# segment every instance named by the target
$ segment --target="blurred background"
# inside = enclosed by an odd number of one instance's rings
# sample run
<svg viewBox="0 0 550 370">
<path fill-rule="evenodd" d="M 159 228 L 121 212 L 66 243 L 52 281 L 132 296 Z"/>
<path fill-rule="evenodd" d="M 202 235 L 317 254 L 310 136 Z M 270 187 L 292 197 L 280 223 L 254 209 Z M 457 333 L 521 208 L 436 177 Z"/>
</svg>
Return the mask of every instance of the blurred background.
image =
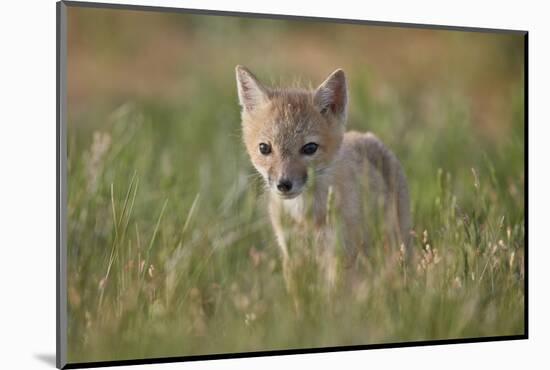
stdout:
<svg viewBox="0 0 550 370">
<path fill-rule="evenodd" d="M 374 95 L 373 99 L 380 99 L 390 92 L 413 96 L 420 101 L 433 94 L 451 93 L 466 96 L 471 104 L 473 117 L 479 130 L 495 131 L 509 120 L 507 99 L 523 82 L 523 37 L 519 35 L 429 30 L 408 28 L 339 24 L 319 22 L 275 20 L 222 16 L 204 16 L 123 10 L 79 9 L 71 8 L 69 19 L 68 91 L 71 121 L 97 108 L 112 109 L 123 102 L 138 99 L 154 99 L 176 104 L 184 99 L 197 98 L 199 86 L 209 82 L 216 90 L 232 92 L 234 83 L 233 69 L 236 64 L 247 65 L 267 82 L 280 83 L 296 79 L 316 85 L 338 66 L 347 71 L 352 86 L 360 87 Z M 367 96 L 352 96 L 354 105 L 365 105 Z M 202 81 L 205 74 L 211 78 L 206 82 Z"/>
<path fill-rule="evenodd" d="M 524 157 L 524 40 L 521 34 L 430 30 L 303 21 L 68 7 L 67 95 L 68 99 L 69 360 L 87 361 L 224 352 L 512 334 L 523 331 Z M 401 159 L 409 179 L 418 249 L 428 264 L 443 260 L 433 271 L 434 280 L 426 278 L 426 266 L 414 287 L 384 270 L 368 270 L 375 276 L 394 279 L 392 295 L 367 285 L 362 293 L 354 292 L 352 306 L 345 298 L 330 311 L 304 286 L 309 318 L 294 316 L 284 290 L 276 248 L 261 202 L 261 184 L 256 180 L 241 143 L 234 66 L 244 64 L 267 84 L 317 86 L 336 68 L 345 69 L 350 89 L 349 129 L 375 132 Z M 426 298 L 423 311 L 408 315 L 381 310 L 397 302 L 402 310 L 417 311 L 420 297 Z M 491 249 L 500 242 L 505 246 L 498 254 Z M 418 322 L 424 319 L 431 324 L 418 327 Z"/>
</svg>

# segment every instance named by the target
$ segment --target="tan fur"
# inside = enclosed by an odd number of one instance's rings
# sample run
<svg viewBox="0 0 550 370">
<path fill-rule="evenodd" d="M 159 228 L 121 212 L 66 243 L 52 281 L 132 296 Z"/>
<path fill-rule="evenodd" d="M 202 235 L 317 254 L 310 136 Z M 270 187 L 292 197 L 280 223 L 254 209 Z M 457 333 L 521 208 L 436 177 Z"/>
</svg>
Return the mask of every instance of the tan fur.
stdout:
<svg viewBox="0 0 550 370">
<path fill-rule="evenodd" d="M 327 219 L 327 199 L 331 188 L 334 194 L 336 212 L 342 223 L 347 264 L 352 264 L 358 252 L 367 253 L 368 235 L 365 220 L 368 214 L 363 208 L 365 195 L 374 202 L 381 198 L 385 209 L 386 223 L 391 244 L 408 248 L 410 227 L 409 194 L 405 175 L 397 158 L 380 140 L 371 133 L 345 132 L 347 105 L 347 89 L 345 76 L 342 70 L 335 71 L 314 91 L 297 88 L 275 89 L 265 87 L 244 67 L 236 66 L 237 82 L 242 114 L 243 139 L 254 166 L 265 179 L 270 190 L 269 210 L 274 231 L 282 254 L 285 277 L 288 284 L 288 265 L 290 257 L 287 242 L 290 232 L 295 232 L 296 228 L 286 226 L 288 220 L 299 227 L 310 224 L 319 242 L 320 254 L 332 255 L 334 229 Z M 293 184 L 292 190 L 284 194 L 277 190 L 277 183 L 288 178 Z M 304 145 L 312 142 L 319 145 L 314 155 L 305 155 L 301 151 Z M 272 151 L 267 155 L 260 153 L 259 143 L 267 143 Z M 315 185 L 308 184 L 308 169 L 315 177 Z M 313 197 L 310 213 L 305 198 L 306 194 Z"/>
</svg>

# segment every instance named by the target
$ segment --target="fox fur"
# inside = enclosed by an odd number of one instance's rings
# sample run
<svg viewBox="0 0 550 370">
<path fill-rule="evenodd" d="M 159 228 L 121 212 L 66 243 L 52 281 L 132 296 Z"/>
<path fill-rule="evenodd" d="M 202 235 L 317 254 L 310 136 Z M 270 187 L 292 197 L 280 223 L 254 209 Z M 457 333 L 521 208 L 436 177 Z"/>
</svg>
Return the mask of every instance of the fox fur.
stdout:
<svg viewBox="0 0 550 370">
<path fill-rule="evenodd" d="M 368 255 L 369 245 L 365 218 L 369 213 L 363 207 L 365 196 L 374 201 L 382 199 L 384 217 L 390 243 L 408 252 L 411 221 L 407 180 L 402 167 L 396 157 L 374 134 L 352 131 L 346 132 L 346 123 L 348 104 L 348 91 L 345 73 L 338 68 L 315 90 L 296 88 L 274 88 L 265 86 L 244 66 L 236 66 L 236 73 L 239 101 L 242 108 L 241 117 L 244 143 L 253 165 L 264 179 L 269 190 L 269 212 L 273 229 L 283 258 L 283 272 L 288 276 L 285 266 L 289 263 L 288 239 L 296 228 L 288 227 L 289 223 L 295 226 L 312 225 L 311 231 L 318 236 L 320 254 L 333 253 L 334 227 L 327 216 L 328 198 L 332 192 L 334 196 L 334 208 L 341 222 L 346 264 L 351 266 L 359 252 Z M 309 210 L 305 201 L 306 193 L 312 197 Z M 315 186 L 309 183 L 312 174 L 315 178 Z"/>
</svg>

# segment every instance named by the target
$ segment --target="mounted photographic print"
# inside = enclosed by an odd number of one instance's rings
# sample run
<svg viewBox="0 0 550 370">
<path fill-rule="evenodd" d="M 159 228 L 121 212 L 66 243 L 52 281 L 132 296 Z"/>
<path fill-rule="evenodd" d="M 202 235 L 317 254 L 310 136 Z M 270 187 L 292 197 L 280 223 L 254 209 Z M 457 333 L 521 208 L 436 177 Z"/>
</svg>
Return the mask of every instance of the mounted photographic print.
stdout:
<svg viewBox="0 0 550 370">
<path fill-rule="evenodd" d="M 74 2 L 58 2 L 58 268 L 57 367 L 79 367 L 318 352 L 527 338 L 526 152 L 527 144 L 527 32 L 438 26 Z"/>
</svg>

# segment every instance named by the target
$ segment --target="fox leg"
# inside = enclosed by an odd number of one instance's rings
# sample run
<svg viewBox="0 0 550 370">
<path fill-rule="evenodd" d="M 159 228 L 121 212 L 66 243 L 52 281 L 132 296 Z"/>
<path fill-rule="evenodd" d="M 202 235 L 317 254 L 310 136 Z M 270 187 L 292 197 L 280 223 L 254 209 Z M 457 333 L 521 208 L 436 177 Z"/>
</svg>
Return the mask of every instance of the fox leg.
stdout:
<svg viewBox="0 0 550 370">
<path fill-rule="evenodd" d="M 291 285 L 291 270 L 290 265 L 288 248 L 285 235 L 284 228 L 281 221 L 281 205 L 272 199 L 269 203 L 269 211 L 271 222 L 274 232 L 280 251 L 282 259 L 282 265 L 283 275 L 287 289 L 290 291 Z"/>
<path fill-rule="evenodd" d="M 333 207 L 334 199 L 334 193 L 332 189 L 327 186 L 319 183 L 315 192 L 313 202 L 313 221 L 315 241 L 315 245 L 319 253 L 317 256 L 320 267 L 321 279 L 325 280 L 329 293 L 332 292 L 336 285 L 337 275 L 337 268 L 335 250 L 335 230 L 330 219 L 330 215 Z"/>
<path fill-rule="evenodd" d="M 320 272 L 321 274 L 321 278 L 324 279 L 330 292 L 336 286 L 337 274 L 337 270 L 336 257 L 334 247 L 335 240 L 334 239 L 334 233 L 332 229 L 330 229 L 328 225 L 324 224 L 320 225 L 316 225 L 315 236 L 315 244 L 319 251 L 318 258 L 318 262 L 321 268 Z"/>
<path fill-rule="evenodd" d="M 346 268 L 350 267 L 354 264 L 359 252 L 366 254 L 367 252 L 367 232 L 364 220 L 362 205 L 358 192 L 349 188 L 345 195 L 342 195 L 340 206 L 343 224 L 343 237 L 345 257 L 345 264 Z"/>
<path fill-rule="evenodd" d="M 269 207 L 269 212 L 272 225 L 280 251 L 282 259 L 282 269 L 286 290 L 291 296 L 296 314 L 300 315 L 301 313 L 299 297 L 296 291 L 296 287 L 293 281 L 293 273 L 289 255 L 287 243 L 283 225 L 282 223 L 281 204 L 272 199 L 270 200 Z"/>
</svg>

